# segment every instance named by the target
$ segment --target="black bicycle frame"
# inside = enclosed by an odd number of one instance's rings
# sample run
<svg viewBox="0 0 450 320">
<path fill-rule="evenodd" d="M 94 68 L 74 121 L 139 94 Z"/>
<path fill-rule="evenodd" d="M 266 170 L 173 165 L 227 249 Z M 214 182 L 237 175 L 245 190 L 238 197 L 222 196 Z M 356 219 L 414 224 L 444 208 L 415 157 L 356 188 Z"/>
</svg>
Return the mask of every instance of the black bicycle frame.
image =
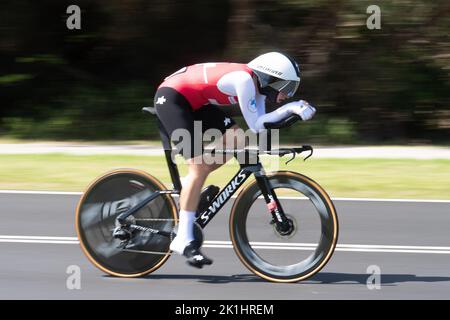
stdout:
<svg viewBox="0 0 450 320">
<path fill-rule="evenodd" d="M 259 163 L 256 165 L 241 166 L 241 168 L 238 172 L 220 192 L 216 196 L 210 203 L 208 209 L 201 213 L 198 217 L 196 221 L 202 228 L 206 227 L 206 226 L 229 200 L 239 188 L 248 178 L 252 173 L 260 171 L 263 167 Z"/>
<path fill-rule="evenodd" d="M 254 174 L 258 185 L 260 189 L 274 221 L 279 223 L 283 223 L 287 220 L 276 195 L 273 191 L 267 178 L 263 173 L 263 168 L 259 161 L 254 165 L 245 164 L 241 166 L 240 170 L 216 196 L 209 204 L 208 209 L 201 213 L 198 217 L 196 221 L 202 229 L 207 225 L 249 177 Z M 179 194 L 180 190 L 160 190 L 153 193 L 129 210 L 121 214 L 117 217 L 117 221 L 122 225 L 126 225 L 126 218 L 134 214 L 147 205 L 147 204 L 163 194 Z M 175 164 L 171 160 L 167 162 L 169 166 L 174 166 L 171 170 L 178 171 Z M 276 205 L 269 205 L 274 201 Z"/>
<path fill-rule="evenodd" d="M 216 196 L 210 203 L 208 209 L 207 209 L 199 215 L 196 221 L 202 229 L 206 227 L 206 226 L 228 201 L 245 181 L 253 174 L 261 190 L 267 205 L 268 205 L 273 201 L 278 204 L 269 211 L 273 215 L 273 220 L 281 223 L 285 222 L 286 218 L 281 206 L 278 201 L 276 195 L 273 191 L 267 178 L 262 172 L 263 168 L 259 162 L 255 165 L 241 165 L 241 168 L 238 172 L 220 192 Z"/>
<path fill-rule="evenodd" d="M 242 151 L 234 151 L 234 155 L 237 159 L 238 152 L 244 152 L 244 157 L 248 162 L 240 165 L 240 170 L 229 182 L 215 197 L 209 204 L 207 209 L 198 216 L 196 221 L 203 229 L 207 225 L 247 179 L 253 174 L 261 191 L 265 201 L 275 223 L 284 224 L 287 220 L 278 198 L 272 189 L 269 181 L 263 172 L 263 168 L 258 156 L 248 150 Z M 158 124 L 163 145 L 167 164 L 173 185 L 175 190 L 164 190 L 156 191 L 129 210 L 121 214 L 117 217 L 117 221 L 122 225 L 126 225 L 126 218 L 136 213 L 150 202 L 163 194 L 179 194 L 181 190 L 181 185 L 179 173 L 177 166 L 172 159 L 172 149 L 169 137 L 158 119 Z M 151 231 L 157 231 L 150 228 L 145 228 Z M 252 158 L 254 164 L 249 164 Z M 269 146 L 268 150 L 272 149 Z"/>
</svg>

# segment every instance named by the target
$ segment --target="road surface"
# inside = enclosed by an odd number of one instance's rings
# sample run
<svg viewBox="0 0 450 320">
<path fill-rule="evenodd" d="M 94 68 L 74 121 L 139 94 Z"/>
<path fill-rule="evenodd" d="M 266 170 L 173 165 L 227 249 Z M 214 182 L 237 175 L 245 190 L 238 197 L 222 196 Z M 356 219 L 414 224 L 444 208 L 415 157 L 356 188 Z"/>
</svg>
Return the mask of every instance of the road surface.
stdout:
<svg viewBox="0 0 450 320">
<path fill-rule="evenodd" d="M 254 275 L 242 265 L 229 245 L 215 246 L 216 240 L 226 244 L 229 240 L 228 225 L 228 214 L 231 202 L 219 213 L 206 230 L 206 254 L 215 260 L 213 265 L 200 270 L 194 269 L 186 265 L 182 257 L 173 256 L 160 269 L 144 278 L 130 279 L 116 278 L 106 275 L 91 264 L 82 252 L 77 242 L 74 221 L 75 208 L 80 196 L 76 194 L 21 194 L 0 192 L 1 217 L 0 230 L 0 299 L 201 299 L 289 299 L 450 299 L 450 202 L 440 202 L 370 201 L 341 200 L 335 201 L 340 223 L 339 245 L 331 260 L 320 273 L 303 282 L 292 284 L 282 284 L 267 282 Z M 81 289 L 67 289 L 68 266 L 79 266 L 81 274 Z M 369 289 L 366 282 L 373 283 L 370 273 L 377 269 L 381 271 L 379 288 Z M 298 200 L 289 200 L 289 206 L 296 206 Z"/>
</svg>

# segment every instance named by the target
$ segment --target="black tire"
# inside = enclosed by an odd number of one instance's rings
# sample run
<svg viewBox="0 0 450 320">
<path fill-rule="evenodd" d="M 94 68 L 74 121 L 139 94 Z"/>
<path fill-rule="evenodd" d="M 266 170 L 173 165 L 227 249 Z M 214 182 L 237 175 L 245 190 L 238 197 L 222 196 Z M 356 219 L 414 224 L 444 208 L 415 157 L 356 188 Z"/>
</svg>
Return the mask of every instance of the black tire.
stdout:
<svg viewBox="0 0 450 320">
<path fill-rule="evenodd" d="M 285 213 L 292 219 L 296 231 L 303 231 L 297 235 L 316 239 L 313 243 L 289 243 L 294 233 L 288 236 L 280 235 L 276 228 L 271 224 L 272 218 L 261 196 L 261 191 L 255 181 L 246 186 L 241 192 L 235 201 L 230 216 L 230 235 L 235 251 L 240 259 L 249 270 L 261 277 L 270 281 L 279 282 L 295 282 L 307 279 L 321 270 L 330 259 L 335 249 L 338 237 L 338 220 L 334 206 L 328 195 L 317 183 L 305 176 L 294 172 L 280 171 L 267 176 L 273 189 L 277 195 Z M 294 192 L 301 194 L 305 201 L 288 202 L 289 200 L 277 193 L 277 189 L 289 189 Z M 316 227 L 316 234 L 309 229 L 301 230 L 304 222 L 309 222 Z M 299 219 L 300 214 L 308 215 Z M 305 251 L 313 252 L 304 254 Z M 261 242 L 260 238 L 266 239 Z"/>
<path fill-rule="evenodd" d="M 98 178 L 90 185 L 79 201 L 76 211 L 76 229 L 82 250 L 93 264 L 101 270 L 111 275 L 121 277 L 136 277 L 143 276 L 156 270 L 170 257 L 170 238 L 155 234 L 138 232 L 134 233 L 126 249 L 118 248 L 120 241 L 112 237 L 112 232 L 115 227 L 116 216 L 156 190 L 166 190 L 162 183 L 152 176 L 144 172 L 130 169 L 122 169 L 109 172 Z M 152 201 L 130 218 L 135 224 L 171 232 L 177 221 L 177 210 L 173 200 L 169 195 L 165 194 Z"/>
</svg>

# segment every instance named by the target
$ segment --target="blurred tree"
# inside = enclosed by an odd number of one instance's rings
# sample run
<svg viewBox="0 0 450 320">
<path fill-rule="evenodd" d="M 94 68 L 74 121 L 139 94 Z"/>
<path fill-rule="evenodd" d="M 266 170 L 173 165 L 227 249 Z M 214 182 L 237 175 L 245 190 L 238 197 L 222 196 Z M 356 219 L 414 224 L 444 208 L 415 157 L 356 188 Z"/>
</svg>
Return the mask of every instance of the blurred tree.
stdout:
<svg viewBox="0 0 450 320">
<path fill-rule="evenodd" d="M 228 61 L 247 62 L 258 54 L 272 50 L 285 51 L 301 63 L 302 82 L 296 98 L 303 98 L 318 106 L 317 125 L 343 123 L 356 132 L 350 134 L 354 142 L 439 141 L 447 142 L 450 135 L 450 40 L 450 3 L 446 1 L 405 0 L 393 2 L 376 2 L 365 0 L 228 0 L 206 1 L 145 0 L 77 1 L 82 11 L 82 30 L 67 30 L 66 25 L 66 8 L 73 2 L 65 0 L 16 1 L 6 0 L 0 3 L 0 132 L 26 137 L 81 138 L 144 138 L 150 135 L 156 136 L 154 124 L 146 125 L 139 112 L 139 107 L 150 103 L 156 87 L 164 77 L 184 65 L 209 61 Z M 377 3 L 381 9 L 381 30 L 369 30 L 366 26 L 366 8 Z M 320 141 L 333 141 L 333 135 Z"/>
</svg>

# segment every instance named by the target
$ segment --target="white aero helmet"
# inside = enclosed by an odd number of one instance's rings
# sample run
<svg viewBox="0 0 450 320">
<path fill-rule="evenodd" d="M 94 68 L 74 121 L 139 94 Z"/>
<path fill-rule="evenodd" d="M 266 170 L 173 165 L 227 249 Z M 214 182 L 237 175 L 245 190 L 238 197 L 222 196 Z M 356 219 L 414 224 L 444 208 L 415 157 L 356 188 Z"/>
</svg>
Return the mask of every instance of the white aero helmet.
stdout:
<svg viewBox="0 0 450 320">
<path fill-rule="evenodd" d="M 259 81 L 259 90 L 261 94 L 266 95 L 274 103 L 279 92 L 285 93 L 289 98 L 294 95 L 298 88 L 300 80 L 300 72 L 298 64 L 293 59 L 286 55 L 278 52 L 270 52 L 259 56 L 248 63 L 247 66 L 252 69 L 257 76 Z"/>
</svg>

